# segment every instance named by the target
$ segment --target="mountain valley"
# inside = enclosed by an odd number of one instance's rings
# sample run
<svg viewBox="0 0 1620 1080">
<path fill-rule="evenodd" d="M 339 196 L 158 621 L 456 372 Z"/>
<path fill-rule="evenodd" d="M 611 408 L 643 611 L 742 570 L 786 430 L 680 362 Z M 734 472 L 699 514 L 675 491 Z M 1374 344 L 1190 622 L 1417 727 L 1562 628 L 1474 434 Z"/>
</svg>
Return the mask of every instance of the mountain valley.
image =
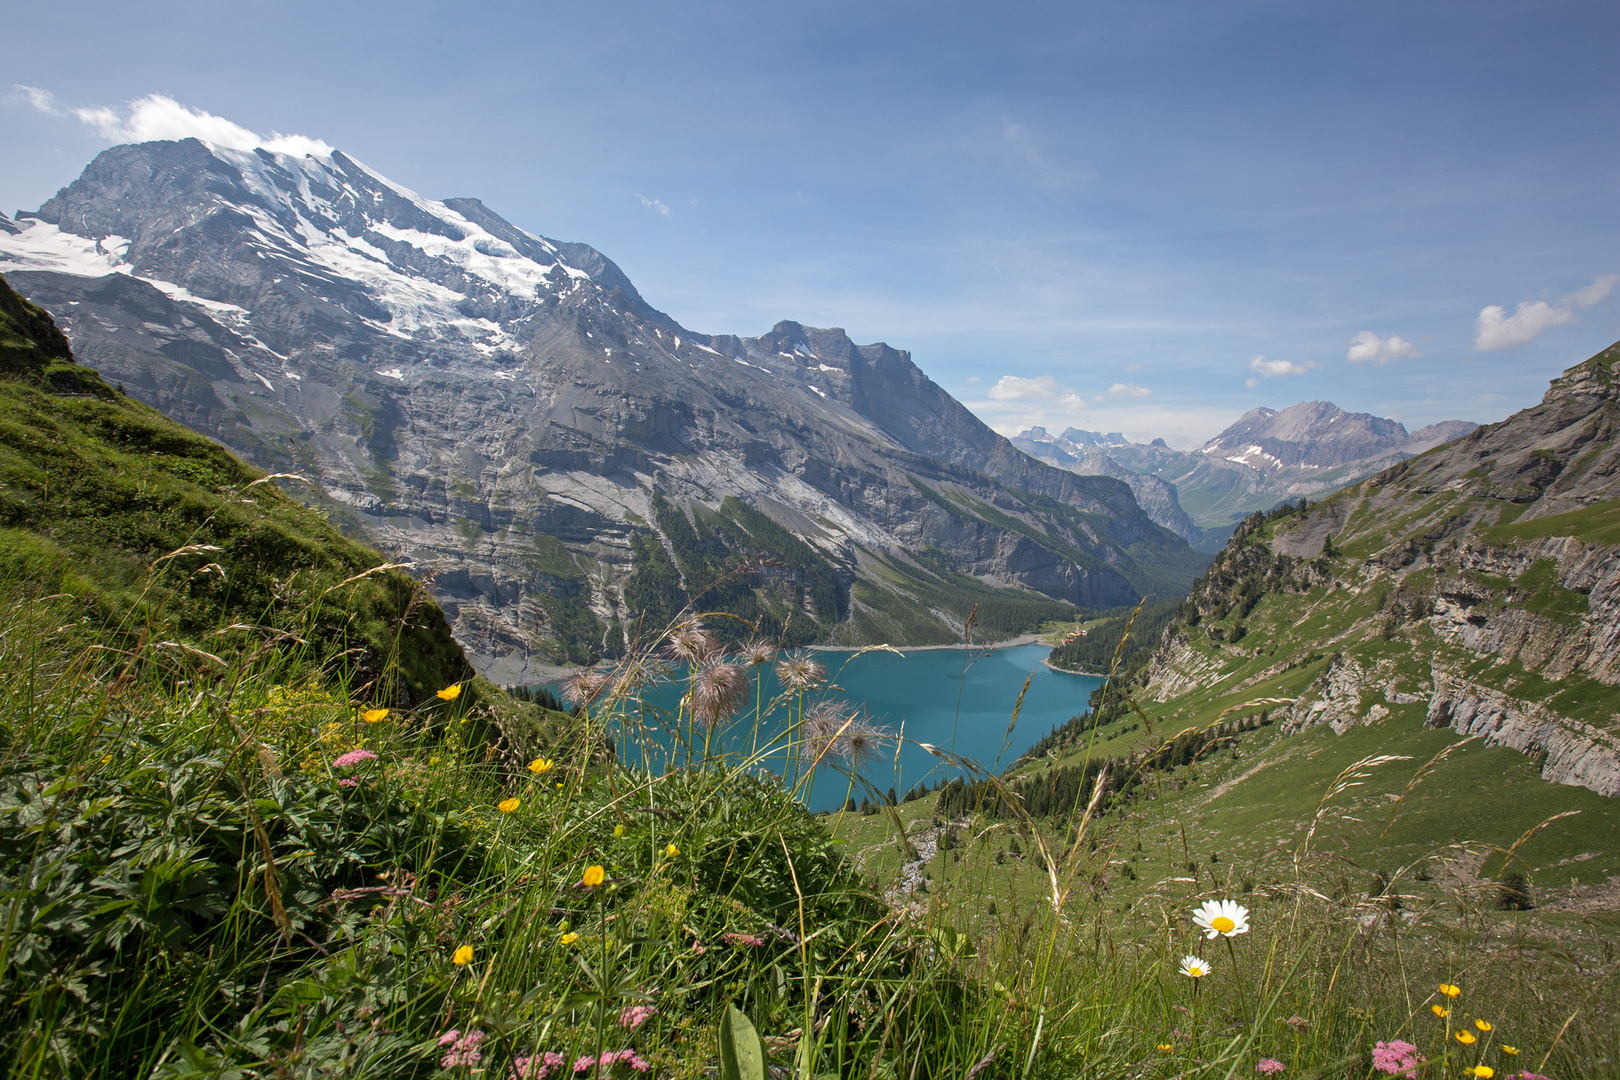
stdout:
<svg viewBox="0 0 1620 1080">
<path fill-rule="evenodd" d="M 338 152 L 324 158 L 212 148 L 193 139 L 112 147 L 37 212 L 0 221 L 0 269 L 21 293 L 57 314 L 80 360 L 174 418 L 229 446 L 345 525 L 424 573 L 476 666 L 501 682 L 532 682 L 547 664 L 609 656 L 663 629 L 659 620 L 698 594 L 789 643 L 952 642 L 976 605 L 986 632 L 1001 635 L 1143 596 L 1177 596 L 1208 560 L 1144 513 L 1124 481 L 1047 467 L 1016 450 L 925 376 L 905 352 L 786 321 L 756 338 L 695 334 L 649 306 L 617 267 L 588 246 L 550 241 L 513 227 L 474 199 L 426 200 Z"/>
</svg>

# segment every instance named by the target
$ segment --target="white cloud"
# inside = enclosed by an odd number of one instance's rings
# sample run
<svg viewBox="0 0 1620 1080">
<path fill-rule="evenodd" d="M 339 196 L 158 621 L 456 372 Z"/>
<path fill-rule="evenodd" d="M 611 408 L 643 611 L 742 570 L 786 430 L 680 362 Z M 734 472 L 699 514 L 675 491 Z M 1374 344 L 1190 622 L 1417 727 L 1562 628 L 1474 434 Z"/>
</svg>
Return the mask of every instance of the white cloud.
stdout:
<svg viewBox="0 0 1620 1080">
<path fill-rule="evenodd" d="M 1285 360 L 1267 360 L 1264 355 L 1257 355 L 1249 361 L 1249 368 L 1264 378 L 1301 375 L 1319 366 L 1315 361 L 1309 361 L 1299 364 Z"/>
<path fill-rule="evenodd" d="M 128 103 L 125 114 L 104 106 L 73 108 L 70 112 L 102 137 L 117 144 L 161 140 L 176 140 L 193 137 L 216 146 L 247 150 L 261 148 L 278 153 L 325 156 L 332 153 L 333 147 L 321 140 L 295 134 L 272 133 L 266 137 L 219 116 L 180 103 L 165 95 L 151 94 Z M 69 111 L 59 107 L 51 92 L 18 84 L 17 88 L 35 108 L 53 115 L 68 115 Z"/>
<path fill-rule="evenodd" d="M 1015 401 L 1038 400 L 1053 400 L 1058 390 L 1055 378 L 1051 376 L 1040 376 L 1032 379 L 1009 375 L 1004 375 L 988 390 L 988 396 L 992 401 L 1004 403 Z"/>
<path fill-rule="evenodd" d="M 1509 316 L 1501 305 L 1490 305 L 1481 310 L 1477 318 L 1473 349 L 1480 351 L 1502 351 L 1515 349 L 1523 346 L 1553 327 L 1574 321 L 1574 313 L 1566 307 L 1555 306 L 1545 301 L 1519 302 L 1513 315 Z"/>
<path fill-rule="evenodd" d="M 1109 395 L 1116 397 L 1127 396 L 1135 398 L 1145 398 L 1151 395 L 1151 389 L 1132 383 L 1115 383 L 1109 389 Z"/>
<path fill-rule="evenodd" d="M 1008 427 L 1020 430 L 1031 425 L 1067 422 L 1061 418 L 1088 407 L 1083 395 L 1059 384 L 1052 375 L 1029 378 L 1004 374 L 989 388 L 984 401 L 963 401 L 966 406 L 998 428 Z M 978 377 L 969 377 L 969 382 L 978 382 Z"/>
<path fill-rule="evenodd" d="M 637 193 L 636 197 L 644 206 L 655 210 L 663 216 L 671 216 L 671 209 L 659 199 L 649 199 Z"/>
<path fill-rule="evenodd" d="M 1415 346 L 1398 335 L 1381 338 L 1372 331 L 1364 330 L 1349 342 L 1350 347 L 1345 356 L 1348 361 L 1356 363 L 1374 363 L 1380 365 L 1386 364 L 1394 360 L 1416 358 L 1422 355 Z"/>
<path fill-rule="evenodd" d="M 1550 329 L 1573 322 L 1576 317 L 1574 309 L 1578 307 L 1590 307 L 1605 300 L 1620 282 L 1620 275 L 1605 275 L 1597 278 L 1592 283 L 1553 302 L 1542 300 L 1519 302 L 1510 316 L 1501 305 L 1490 305 L 1482 309 L 1477 317 L 1474 344 L 1475 351 L 1506 351 L 1522 347 Z"/>
</svg>

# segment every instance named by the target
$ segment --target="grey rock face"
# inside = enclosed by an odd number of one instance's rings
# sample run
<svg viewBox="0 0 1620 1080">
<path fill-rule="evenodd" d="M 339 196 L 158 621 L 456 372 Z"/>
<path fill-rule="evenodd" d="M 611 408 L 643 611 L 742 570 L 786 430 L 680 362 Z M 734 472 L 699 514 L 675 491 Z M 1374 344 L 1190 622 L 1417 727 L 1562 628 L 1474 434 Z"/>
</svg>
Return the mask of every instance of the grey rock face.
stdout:
<svg viewBox="0 0 1620 1080">
<path fill-rule="evenodd" d="M 1180 506 L 1175 485 L 1149 473 L 1138 472 L 1121 465 L 1100 448 L 1129 444 L 1117 433 L 1103 436 L 1070 428 L 1058 439 L 1053 439 L 1044 428 L 1035 427 L 1011 438 L 1010 442 L 1020 450 L 1046 464 L 1084 476 L 1110 476 L 1123 481 L 1130 487 L 1137 502 L 1153 521 L 1187 540 L 1189 544 L 1196 544 L 1203 539 L 1203 532 Z M 1089 440 L 1083 443 L 1070 437 L 1077 434 Z"/>
<path fill-rule="evenodd" d="M 305 476 L 350 524 L 426 572 L 476 664 L 510 682 L 530 678 L 558 602 L 579 598 L 604 622 L 631 615 L 623 598 L 634 533 L 658 531 L 654 493 L 690 514 L 735 495 L 810 544 L 847 588 L 882 559 L 933 550 L 968 575 L 1088 606 L 1113 606 L 1193 576 L 1199 560 L 1141 510 L 1125 482 L 1049 468 L 1018 451 L 927 378 L 904 351 L 785 321 L 757 339 L 692 333 L 648 305 L 614 263 L 587 246 L 553 241 L 514 227 L 474 199 L 426 200 L 340 153 L 321 158 L 226 150 L 187 140 L 115 147 L 98 156 L 76 182 L 0 234 L 0 268 L 21 292 L 58 315 L 80 359 L 137 395 L 268 469 Z"/>
</svg>

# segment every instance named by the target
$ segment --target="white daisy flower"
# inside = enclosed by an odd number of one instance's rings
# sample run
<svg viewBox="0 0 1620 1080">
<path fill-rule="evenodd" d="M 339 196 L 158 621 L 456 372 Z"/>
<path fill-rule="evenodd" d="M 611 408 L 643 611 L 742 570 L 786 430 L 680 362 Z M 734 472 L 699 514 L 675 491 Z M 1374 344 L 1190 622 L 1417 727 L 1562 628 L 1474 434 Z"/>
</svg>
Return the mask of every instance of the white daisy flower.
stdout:
<svg viewBox="0 0 1620 1080">
<path fill-rule="evenodd" d="M 1229 937 L 1248 932 L 1248 909 L 1230 900 L 1211 900 L 1204 903 L 1193 915 L 1194 923 L 1204 929 L 1209 940 L 1222 935 Z"/>
<path fill-rule="evenodd" d="M 1191 978 L 1198 979 L 1209 973 L 1209 966 L 1202 958 L 1190 954 L 1183 957 L 1181 961 L 1180 973 Z"/>
</svg>

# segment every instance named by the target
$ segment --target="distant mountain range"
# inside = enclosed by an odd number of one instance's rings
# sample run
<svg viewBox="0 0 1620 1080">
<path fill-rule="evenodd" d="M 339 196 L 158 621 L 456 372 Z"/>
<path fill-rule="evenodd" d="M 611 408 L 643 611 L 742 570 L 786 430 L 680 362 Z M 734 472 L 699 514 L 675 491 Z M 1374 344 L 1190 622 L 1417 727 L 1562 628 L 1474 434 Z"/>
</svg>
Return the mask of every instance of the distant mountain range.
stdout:
<svg viewBox="0 0 1620 1080">
<path fill-rule="evenodd" d="M 38 211 L 0 220 L 0 268 L 20 293 L 55 313 L 81 363 L 265 469 L 304 477 L 306 497 L 426 575 L 478 668 L 505 682 L 534 681 L 538 662 L 611 653 L 687 601 L 735 612 L 787 642 L 952 641 L 975 604 L 986 632 L 1001 633 L 1082 607 L 1100 608 L 1183 591 L 1207 560 L 1143 512 L 1125 481 L 1050 468 L 1015 449 L 927 377 L 903 351 L 786 321 L 754 339 L 692 332 L 649 305 L 615 264 L 589 246 L 550 240 L 514 227 L 474 199 L 428 200 L 339 152 L 320 158 L 216 148 L 193 139 L 111 147 Z"/>
<path fill-rule="evenodd" d="M 1410 432 L 1399 422 L 1362 413 L 1349 413 L 1329 402 L 1302 402 L 1283 410 L 1255 408 L 1195 452 L 1174 451 L 1160 438 L 1146 444 L 1131 442 L 1118 433 L 1103 434 L 1071 428 L 1054 437 L 1042 427 L 1031 428 L 1012 438 L 1013 445 L 1045 463 L 1080 474 L 1113 476 L 1128 482 L 1141 505 L 1155 520 L 1205 552 L 1219 550 L 1239 520 L 1257 510 L 1270 510 L 1282 502 L 1324 495 L 1474 430 L 1478 425 L 1465 421 L 1445 421 Z"/>
</svg>

